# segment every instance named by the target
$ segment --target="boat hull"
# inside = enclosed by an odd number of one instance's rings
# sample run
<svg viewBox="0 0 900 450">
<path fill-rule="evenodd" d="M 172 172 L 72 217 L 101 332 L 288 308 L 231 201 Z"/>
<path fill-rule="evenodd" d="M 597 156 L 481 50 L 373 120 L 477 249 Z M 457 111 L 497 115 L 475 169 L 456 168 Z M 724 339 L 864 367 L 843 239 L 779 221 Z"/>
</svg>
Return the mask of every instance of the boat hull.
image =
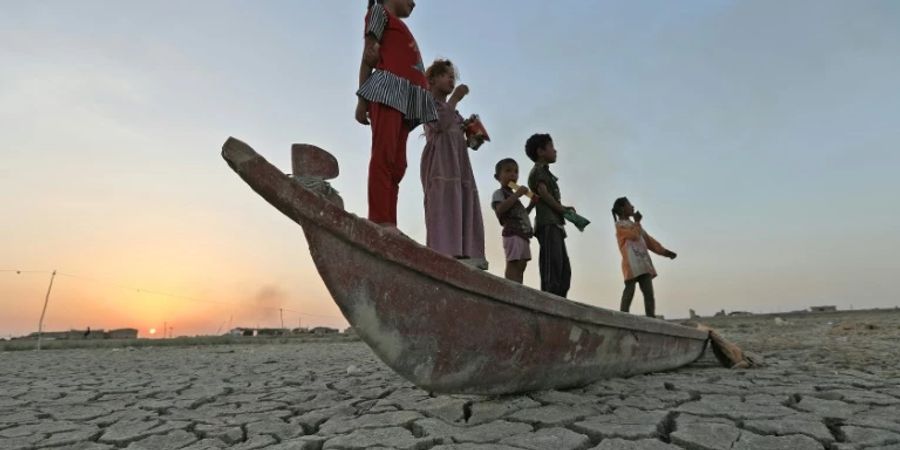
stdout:
<svg viewBox="0 0 900 450">
<path fill-rule="evenodd" d="M 424 390 L 441 393 L 500 394 L 583 385 L 599 379 L 673 369 L 691 363 L 704 353 L 708 333 L 661 321 L 593 307 L 543 293 L 472 268 L 431 251 L 402 236 L 385 232 L 382 228 L 346 212 L 279 171 L 241 142 L 231 138 L 222 149 L 226 160 L 260 195 L 303 227 L 313 260 L 333 299 L 361 339 L 391 368 Z"/>
</svg>

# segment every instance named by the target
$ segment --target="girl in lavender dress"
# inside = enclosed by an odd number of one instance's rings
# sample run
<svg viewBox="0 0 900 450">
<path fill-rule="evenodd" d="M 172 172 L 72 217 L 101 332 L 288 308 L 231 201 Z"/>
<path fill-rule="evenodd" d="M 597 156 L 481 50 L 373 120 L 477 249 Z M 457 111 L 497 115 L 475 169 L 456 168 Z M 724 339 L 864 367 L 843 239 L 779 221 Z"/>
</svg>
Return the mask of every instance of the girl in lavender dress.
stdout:
<svg viewBox="0 0 900 450">
<path fill-rule="evenodd" d="M 459 259 L 468 264 L 486 270 L 487 266 L 484 251 L 484 229 L 477 189 L 469 157 L 466 137 L 463 130 L 463 119 L 456 109 L 458 104 L 470 91 L 464 83 L 456 87 L 456 69 L 449 60 L 437 60 L 425 71 L 430 91 L 436 102 L 438 120 L 425 124 L 426 145 L 421 160 L 421 178 L 423 182 L 425 214 L 427 233 L 427 246 L 439 252 Z"/>
</svg>

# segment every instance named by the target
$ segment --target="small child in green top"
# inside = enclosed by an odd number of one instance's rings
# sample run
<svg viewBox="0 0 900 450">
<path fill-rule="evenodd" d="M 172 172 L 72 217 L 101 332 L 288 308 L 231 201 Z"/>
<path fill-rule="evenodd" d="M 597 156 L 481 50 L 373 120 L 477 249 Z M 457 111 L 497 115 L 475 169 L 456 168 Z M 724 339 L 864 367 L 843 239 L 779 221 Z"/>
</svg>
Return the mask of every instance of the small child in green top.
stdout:
<svg viewBox="0 0 900 450">
<path fill-rule="evenodd" d="M 528 187 L 540 196 L 541 201 L 537 204 L 534 230 L 540 246 L 539 261 L 539 268 L 541 279 L 541 290 L 552 293 L 561 297 L 566 297 L 571 282 L 571 270 L 565 242 L 566 237 L 564 215 L 569 210 L 574 212 L 575 208 L 562 205 L 557 177 L 550 172 L 549 165 L 557 162 L 557 152 L 550 134 L 534 134 L 526 141 L 525 148 L 526 155 L 535 163 L 528 177 Z"/>
</svg>

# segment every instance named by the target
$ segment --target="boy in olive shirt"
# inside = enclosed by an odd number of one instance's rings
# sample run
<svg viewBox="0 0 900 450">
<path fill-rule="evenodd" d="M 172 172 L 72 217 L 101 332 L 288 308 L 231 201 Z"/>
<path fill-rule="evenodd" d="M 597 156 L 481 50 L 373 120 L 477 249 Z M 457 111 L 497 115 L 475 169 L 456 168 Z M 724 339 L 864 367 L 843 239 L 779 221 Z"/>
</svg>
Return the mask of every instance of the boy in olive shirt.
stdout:
<svg viewBox="0 0 900 450">
<path fill-rule="evenodd" d="M 549 134 L 534 134 L 527 141 L 525 147 L 526 154 L 535 164 L 528 177 L 528 187 L 540 196 L 540 200 L 537 204 L 534 231 L 540 245 L 539 268 L 541 280 L 541 290 L 565 298 L 570 286 L 571 270 L 565 242 L 566 235 L 563 214 L 568 210 L 575 210 L 571 207 L 562 205 L 557 177 L 550 172 L 549 165 L 557 161 L 557 151 Z"/>
</svg>

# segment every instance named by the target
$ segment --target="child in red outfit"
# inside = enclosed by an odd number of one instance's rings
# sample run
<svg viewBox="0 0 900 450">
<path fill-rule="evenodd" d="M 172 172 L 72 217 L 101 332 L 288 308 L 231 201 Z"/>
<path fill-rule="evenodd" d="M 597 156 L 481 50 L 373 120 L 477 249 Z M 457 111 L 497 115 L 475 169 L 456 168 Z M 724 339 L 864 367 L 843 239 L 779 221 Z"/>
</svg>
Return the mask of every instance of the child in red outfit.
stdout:
<svg viewBox="0 0 900 450">
<path fill-rule="evenodd" d="M 369 9 L 365 22 L 365 47 L 361 64 L 356 120 L 365 125 L 371 122 L 372 134 L 372 144 L 368 188 L 369 220 L 390 227 L 396 227 L 399 185 L 406 171 L 406 145 L 408 134 L 420 124 L 437 120 L 435 102 L 429 91 L 423 63 L 414 37 L 401 19 L 409 17 L 416 4 L 413 0 L 369 0 Z"/>
</svg>

